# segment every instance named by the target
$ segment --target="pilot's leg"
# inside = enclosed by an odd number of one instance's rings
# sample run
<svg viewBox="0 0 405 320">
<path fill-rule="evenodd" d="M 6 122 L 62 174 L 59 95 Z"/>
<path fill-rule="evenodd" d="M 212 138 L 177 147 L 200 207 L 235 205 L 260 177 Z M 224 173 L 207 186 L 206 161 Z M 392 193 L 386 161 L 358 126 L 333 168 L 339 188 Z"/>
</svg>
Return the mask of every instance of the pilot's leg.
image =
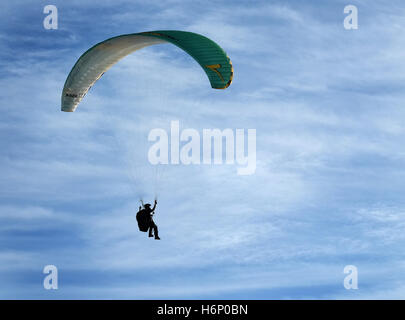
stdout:
<svg viewBox="0 0 405 320">
<path fill-rule="evenodd" d="M 160 240 L 159 236 L 158 235 L 158 228 L 156 224 L 152 221 L 152 223 L 151 227 L 153 228 L 155 239 Z"/>
</svg>

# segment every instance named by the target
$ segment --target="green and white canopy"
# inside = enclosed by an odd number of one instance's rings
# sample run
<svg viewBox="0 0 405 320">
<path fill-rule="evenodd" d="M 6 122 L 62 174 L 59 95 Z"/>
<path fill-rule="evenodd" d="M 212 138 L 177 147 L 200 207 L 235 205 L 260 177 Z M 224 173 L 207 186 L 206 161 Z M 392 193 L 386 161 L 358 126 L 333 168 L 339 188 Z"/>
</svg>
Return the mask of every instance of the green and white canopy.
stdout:
<svg viewBox="0 0 405 320">
<path fill-rule="evenodd" d="M 231 84 L 233 75 L 233 68 L 230 60 L 222 48 L 213 41 L 201 35 L 195 33 L 180 31 L 153 31 L 151 32 L 146 32 L 122 35 L 108 39 L 95 45 L 84 53 L 78 60 L 70 72 L 67 78 L 63 89 L 61 101 L 61 111 L 73 112 L 91 87 L 107 70 L 120 60 L 129 54 L 145 47 L 166 42 L 174 44 L 185 51 L 197 61 L 206 73 L 213 89 L 225 89 Z"/>
</svg>

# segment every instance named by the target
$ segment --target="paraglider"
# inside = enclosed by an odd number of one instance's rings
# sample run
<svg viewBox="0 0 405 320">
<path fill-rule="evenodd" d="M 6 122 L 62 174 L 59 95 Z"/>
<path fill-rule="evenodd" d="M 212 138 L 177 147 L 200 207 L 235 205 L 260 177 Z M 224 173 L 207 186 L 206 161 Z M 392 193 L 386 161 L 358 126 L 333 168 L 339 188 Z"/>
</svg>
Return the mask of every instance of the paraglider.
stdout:
<svg viewBox="0 0 405 320">
<path fill-rule="evenodd" d="M 232 63 L 222 48 L 218 46 L 215 42 L 201 35 L 195 33 L 182 31 L 172 31 L 154 31 L 122 35 L 108 39 L 97 44 L 85 52 L 77 61 L 70 72 L 64 85 L 61 101 L 62 105 L 61 110 L 67 112 L 73 112 L 88 91 L 101 76 L 111 67 L 120 60 L 131 53 L 138 50 L 152 45 L 164 43 L 171 43 L 182 49 L 197 61 L 206 73 L 212 87 L 216 89 L 225 89 L 232 83 L 233 73 Z"/>
<path fill-rule="evenodd" d="M 154 223 L 153 218 L 154 212 L 156 208 L 157 202 L 155 199 L 153 208 L 150 207 L 152 206 L 148 203 L 144 204 L 143 203 L 142 201 L 142 207 L 140 207 L 136 217 L 138 224 L 139 230 L 143 232 L 145 232 L 149 231 L 149 237 L 153 237 L 154 236 L 156 240 L 160 240 L 158 233 L 158 228 L 156 224 Z"/>
<path fill-rule="evenodd" d="M 190 55 L 203 68 L 213 89 L 225 89 L 231 84 L 233 77 L 233 69 L 232 64 L 229 58 L 221 47 L 213 41 L 199 34 L 190 32 L 170 30 L 163 30 L 120 35 L 101 42 L 95 45 L 82 54 L 71 70 L 65 82 L 61 98 L 61 110 L 65 112 L 74 112 L 81 101 L 96 81 L 100 79 L 103 74 L 116 63 L 123 58 L 133 52 L 152 45 L 166 43 L 170 43 L 178 47 Z M 156 199 L 152 209 L 150 204 L 146 204 L 140 209 L 136 215 L 140 231 L 146 232 L 149 231 L 149 236 L 159 240 L 158 229 L 152 218 L 156 207 L 157 202 Z"/>
</svg>

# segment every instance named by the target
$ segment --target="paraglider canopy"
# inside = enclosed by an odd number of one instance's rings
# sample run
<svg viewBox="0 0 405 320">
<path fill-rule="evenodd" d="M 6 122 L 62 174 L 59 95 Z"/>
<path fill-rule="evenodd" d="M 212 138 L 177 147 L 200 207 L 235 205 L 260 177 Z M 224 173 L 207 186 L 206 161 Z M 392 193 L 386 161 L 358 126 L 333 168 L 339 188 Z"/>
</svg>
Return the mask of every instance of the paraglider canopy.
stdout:
<svg viewBox="0 0 405 320">
<path fill-rule="evenodd" d="M 168 30 L 164 31 L 154 31 L 122 35 L 108 39 L 95 45 L 84 53 L 78 60 L 70 72 L 67 78 L 63 89 L 61 101 L 61 111 L 73 112 L 91 87 L 108 69 L 124 57 L 135 51 L 151 45 L 168 42 L 173 44 L 182 49 L 197 61 L 206 73 L 212 87 L 216 89 L 225 89 L 231 84 L 233 76 L 233 68 L 230 60 L 222 48 L 218 46 L 215 42 L 201 35 L 190 32 Z"/>
</svg>

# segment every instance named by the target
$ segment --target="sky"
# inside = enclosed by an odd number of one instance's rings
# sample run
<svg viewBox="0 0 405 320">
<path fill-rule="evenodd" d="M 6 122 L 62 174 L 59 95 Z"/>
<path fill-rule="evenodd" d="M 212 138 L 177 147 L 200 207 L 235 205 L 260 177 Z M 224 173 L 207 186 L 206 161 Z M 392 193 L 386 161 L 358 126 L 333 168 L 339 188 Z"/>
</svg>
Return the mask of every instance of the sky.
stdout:
<svg viewBox="0 0 405 320">
<path fill-rule="evenodd" d="M 16 1 L 4 0 L 0 17 L 0 299 L 405 299 L 405 197 L 405 131 L 404 127 L 405 69 L 405 4 L 401 1 L 256 1 L 128 1 L 124 0 Z M 74 113 L 60 112 L 60 96 L 68 73 L 82 53 L 95 44 L 113 36 L 152 30 L 182 30 L 203 34 L 218 43 L 233 61 L 234 81 L 227 90 L 212 90 L 203 71 L 196 62 L 179 49 L 169 44 L 153 46 L 131 54 L 112 67 L 91 89 Z M 245 176 L 237 175 L 237 165 L 172 165 L 152 167 L 146 160 L 148 132 L 154 128 L 168 128 L 173 120 L 179 121 L 181 129 L 256 129 L 257 157 L 255 174 Z M 155 221 L 159 227 L 161 241 L 156 241 L 139 232 L 135 217 L 140 195 L 148 202 L 158 199 Z M 43 26 L 44 6 L 54 4 L 58 10 L 58 30 L 46 30 Z M 358 7 L 358 30 L 347 30 L 343 27 L 344 7 L 349 4 Z M 55 265 L 58 270 L 58 290 L 46 290 L 43 285 L 45 265 Z M 344 267 L 354 265 L 358 271 L 358 289 L 346 290 Z"/>
</svg>

